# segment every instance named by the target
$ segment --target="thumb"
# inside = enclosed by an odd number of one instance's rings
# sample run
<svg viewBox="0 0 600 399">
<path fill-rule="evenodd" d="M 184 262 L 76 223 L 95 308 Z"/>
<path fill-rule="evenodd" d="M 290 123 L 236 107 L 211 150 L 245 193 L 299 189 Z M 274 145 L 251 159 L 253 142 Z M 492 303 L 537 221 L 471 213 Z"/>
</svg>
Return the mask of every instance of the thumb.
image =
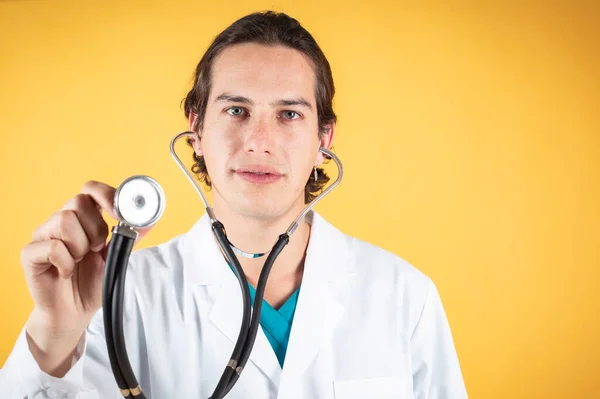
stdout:
<svg viewBox="0 0 600 399">
<path fill-rule="evenodd" d="M 82 186 L 81 193 L 89 195 L 97 205 L 100 210 L 104 210 L 110 217 L 116 220 L 119 219 L 114 209 L 114 197 L 117 189 L 102 182 L 94 181 L 88 181 Z"/>
<path fill-rule="evenodd" d="M 95 202 L 100 211 L 104 210 L 110 217 L 118 221 L 120 219 L 115 210 L 115 195 L 117 189 L 104 183 L 96 181 L 88 181 L 83 185 L 81 192 L 90 196 Z M 149 232 L 155 225 L 142 228 L 136 228 L 138 235 L 134 244 L 137 245 Z M 105 245 L 104 252 L 106 252 L 108 245 Z M 106 259 L 106 255 L 104 253 L 102 258 Z"/>
</svg>

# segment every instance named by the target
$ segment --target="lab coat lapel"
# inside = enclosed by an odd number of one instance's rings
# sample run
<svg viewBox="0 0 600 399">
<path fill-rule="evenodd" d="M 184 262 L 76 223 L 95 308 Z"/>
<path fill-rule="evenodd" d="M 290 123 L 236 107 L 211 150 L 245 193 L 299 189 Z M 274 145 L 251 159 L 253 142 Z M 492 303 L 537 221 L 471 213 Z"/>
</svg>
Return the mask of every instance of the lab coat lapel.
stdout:
<svg viewBox="0 0 600 399">
<path fill-rule="evenodd" d="M 290 335 L 283 371 L 282 379 L 295 378 L 309 366 L 322 348 L 327 345 L 334 331 L 344 314 L 349 292 L 349 279 L 354 273 L 354 267 L 345 236 L 315 212 L 310 214 L 311 230 L 310 240 L 306 256 L 304 273 Z"/>
<path fill-rule="evenodd" d="M 212 302 L 208 317 L 210 323 L 230 342 L 232 351 L 237 340 L 242 316 L 242 296 L 237 279 L 225 261 L 211 229 L 209 218 L 205 214 L 191 230 L 187 237 L 188 259 L 185 272 L 187 282 L 196 285 L 204 285 Z M 255 343 L 246 367 L 251 363 L 260 369 L 274 384 L 278 384 L 281 368 L 275 354 L 262 329 L 259 327 Z"/>
<path fill-rule="evenodd" d="M 234 284 L 229 284 L 218 287 L 210 287 L 214 292 L 214 302 L 209 317 L 211 323 L 230 341 L 232 350 L 236 342 L 239 332 L 242 315 L 242 307 L 241 292 L 238 283 L 234 276 Z M 257 367 L 270 379 L 277 385 L 281 371 L 277 358 L 261 327 L 259 327 L 255 341 L 246 369 L 251 362 Z"/>
</svg>

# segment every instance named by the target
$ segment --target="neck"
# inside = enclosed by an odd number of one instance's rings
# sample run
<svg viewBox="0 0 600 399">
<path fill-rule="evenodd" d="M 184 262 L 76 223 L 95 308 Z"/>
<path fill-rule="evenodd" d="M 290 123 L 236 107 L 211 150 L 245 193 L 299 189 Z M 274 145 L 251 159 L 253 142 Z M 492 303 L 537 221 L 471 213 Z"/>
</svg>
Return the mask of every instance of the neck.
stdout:
<svg viewBox="0 0 600 399">
<path fill-rule="evenodd" d="M 232 212 L 227 206 L 220 206 L 216 201 L 213 208 L 216 218 L 222 222 L 225 227 L 229 241 L 239 249 L 251 253 L 259 253 L 270 252 L 280 235 L 284 233 L 302 210 L 303 206 L 292 207 L 289 211 L 277 218 L 271 219 L 261 219 Z M 290 237 L 289 242 L 277 258 L 269 275 L 269 281 L 275 281 L 279 279 L 287 279 L 302 273 L 304 264 L 304 258 L 310 235 L 310 226 L 305 220 L 301 220 L 296 230 Z M 268 253 L 261 257 L 252 259 L 236 256 L 249 280 L 257 280 L 268 255 Z"/>
</svg>

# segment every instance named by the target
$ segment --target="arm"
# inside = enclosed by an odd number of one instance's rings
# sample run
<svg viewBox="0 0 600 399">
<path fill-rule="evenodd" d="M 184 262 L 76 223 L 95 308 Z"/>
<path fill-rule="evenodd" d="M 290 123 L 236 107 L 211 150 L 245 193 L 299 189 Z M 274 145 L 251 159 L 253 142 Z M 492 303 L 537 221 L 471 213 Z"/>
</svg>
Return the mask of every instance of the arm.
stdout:
<svg viewBox="0 0 600 399">
<path fill-rule="evenodd" d="M 421 313 L 411 338 L 411 352 L 413 368 L 413 383 L 415 399 L 466 399 L 467 395 L 459 363 L 449 325 L 439 294 L 433 282 L 429 280 L 427 292 Z"/>
</svg>

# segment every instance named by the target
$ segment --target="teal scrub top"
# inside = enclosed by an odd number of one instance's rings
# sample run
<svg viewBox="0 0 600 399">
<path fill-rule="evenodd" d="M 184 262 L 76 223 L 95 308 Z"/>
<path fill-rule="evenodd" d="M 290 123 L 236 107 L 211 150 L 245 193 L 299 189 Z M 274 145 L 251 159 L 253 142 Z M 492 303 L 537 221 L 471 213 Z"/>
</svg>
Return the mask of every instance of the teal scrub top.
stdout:
<svg viewBox="0 0 600 399">
<path fill-rule="evenodd" d="M 283 367 L 293 320 L 300 288 L 298 288 L 287 300 L 280 308 L 279 310 L 275 310 L 268 302 L 263 299 L 260 318 L 260 324 L 275 353 L 281 367 Z M 255 299 L 256 291 L 252 285 L 248 284 L 250 292 L 251 302 L 253 305 Z M 231 265 L 230 266 L 235 275 L 235 273 Z"/>
</svg>

